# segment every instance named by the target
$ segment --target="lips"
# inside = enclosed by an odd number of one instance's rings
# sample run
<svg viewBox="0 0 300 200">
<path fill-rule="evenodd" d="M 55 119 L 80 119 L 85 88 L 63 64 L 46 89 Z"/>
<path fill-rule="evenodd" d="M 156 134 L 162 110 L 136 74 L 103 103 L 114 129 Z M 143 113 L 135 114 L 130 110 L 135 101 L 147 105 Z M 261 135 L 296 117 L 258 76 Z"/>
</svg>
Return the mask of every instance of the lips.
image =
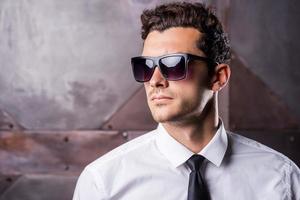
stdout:
<svg viewBox="0 0 300 200">
<path fill-rule="evenodd" d="M 151 100 L 154 101 L 154 100 L 158 101 L 169 100 L 174 99 L 168 96 L 162 95 L 155 95 L 151 97 Z"/>
</svg>

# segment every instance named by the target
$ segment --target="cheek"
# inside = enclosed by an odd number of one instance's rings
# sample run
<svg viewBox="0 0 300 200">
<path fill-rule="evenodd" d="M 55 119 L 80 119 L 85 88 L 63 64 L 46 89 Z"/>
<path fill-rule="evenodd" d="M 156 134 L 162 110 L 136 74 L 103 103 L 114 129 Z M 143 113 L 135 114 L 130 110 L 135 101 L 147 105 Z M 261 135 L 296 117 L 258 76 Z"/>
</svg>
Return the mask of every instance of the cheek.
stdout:
<svg viewBox="0 0 300 200">
<path fill-rule="evenodd" d="M 186 109 L 195 109 L 202 105 L 203 103 L 204 98 L 205 99 L 207 88 L 205 84 L 207 80 L 203 80 L 204 77 L 198 77 L 201 75 L 197 74 L 198 75 L 197 79 L 196 77 L 191 77 L 188 79 L 182 80 L 181 84 L 176 89 L 176 93 L 178 96 L 178 101 L 177 103 L 182 107 Z"/>
<path fill-rule="evenodd" d="M 190 102 L 191 103 L 199 101 L 201 96 L 200 93 L 201 95 L 200 87 L 199 87 L 195 84 L 190 84 L 189 82 L 183 83 L 185 82 L 182 82 L 181 87 L 176 88 L 176 94 L 178 98 L 181 102 L 185 104 L 186 102 Z"/>
</svg>

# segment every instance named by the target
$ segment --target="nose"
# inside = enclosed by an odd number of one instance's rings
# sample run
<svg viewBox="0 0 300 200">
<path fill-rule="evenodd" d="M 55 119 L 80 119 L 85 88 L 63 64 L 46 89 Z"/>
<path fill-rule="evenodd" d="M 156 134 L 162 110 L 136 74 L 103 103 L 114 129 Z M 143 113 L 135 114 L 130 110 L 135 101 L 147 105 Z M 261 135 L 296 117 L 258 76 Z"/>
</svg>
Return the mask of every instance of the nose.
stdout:
<svg viewBox="0 0 300 200">
<path fill-rule="evenodd" d="M 158 67 L 156 67 L 150 80 L 150 86 L 153 87 L 166 87 L 168 86 L 168 82 L 163 76 L 160 71 Z"/>
</svg>

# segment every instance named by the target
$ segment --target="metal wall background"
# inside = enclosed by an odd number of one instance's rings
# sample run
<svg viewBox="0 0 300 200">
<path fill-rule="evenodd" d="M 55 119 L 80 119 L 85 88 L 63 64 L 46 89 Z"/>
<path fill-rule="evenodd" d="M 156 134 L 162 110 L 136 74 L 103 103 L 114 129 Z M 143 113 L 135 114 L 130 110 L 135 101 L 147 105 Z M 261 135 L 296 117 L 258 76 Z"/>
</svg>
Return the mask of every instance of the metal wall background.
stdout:
<svg viewBox="0 0 300 200">
<path fill-rule="evenodd" d="M 137 17 L 143 7 L 154 4 L 156 1 L 128 1 L 118 0 L 114 1 L 86 0 L 41 1 L 37 0 L 0 0 L 0 20 L 0 64 L 2 73 L 0 75 L 0 109 L 5 111 L 15 119 L 24 127 L 28 129 L 51 129 L 62 130 L 85 129 L 96 129 L 114 113 L 137 89 L 138 85 L 133 82 L 128 59 L 139 52 L 140 44 Z"/>
<path fill-rule="evenodd" d="M 237 1 L 230 1 L 230 6 L 227 10 L 227 26 L 231 38 L 231 42 L 234 52 L 234 58 L 231 65 L 233 70 L 233 73 L 230 84 L 230 106 L 229 113 L 230 129 L 239 133 L 255 139 L 274 148 L 283 153 L 300 165 L 300 108 L 298 104 L 300 100 L 300 86 L 298 82 L 300 75 L 298 56 L 300 49 L 300 41 L 298 37 L 300 19 L 300 15 L 298 11 L 300 7 L 299 1 L 287 0 L 289 1 L 273 1 L 269 0 L 261 1 L 254 1 L 241 0 Z"/>
<path fill-rule="evenodd" d="M 33 200 L 71 199 L 77 177 L 85 165 L 111 149 L 157 126 L 152 119 L 147 107 L 143 87 L 133 81 L 130 69 L 129 58 L 140 53 L 141 47 L 139 17 L 142 10 L 165 1 L 159 0 L 118 0 L 114 1 L 96 0 L 48 0 L 44 1 L 32 0 L 0 0 L 0 185 L 0 200 L 28 199 Z M 291 0 L 284 1 L 248 1 L 212 0 L 206 2 L 215 6 L 218 14 L 224 23 L 231 39 L 234 55 L 231 65 L 233 72 L 229 86 L 222 91 L 220 98 L 220 111 L 228 129 L 258 140 L 286 154 L 300 165 L 300 110 L 297 104 L 300 99 L 300 87 L 297 81 L 300 77 L 297 59 L 300 46 L 298 38 L 300 17 L 297 11 L 300 7 L 299 2 Z"/>
<path fill-rule="evenodd" d="M 300 2 L 291 0 L 285 1 L 273 1 L 271 0 L 257 1 L 238 0 L 240 1 L 231 1 L 230 7 L 229 26 L 229 30 L 232 41 L 232 46 L 235 51 L 248 69 L 264 83 L 285 104 L 291 115 L 297 118 L 298 123 L 300 123 L 300 106 L 298 106 L 300 98 L 300 85 L 298 82 L 300 78 L 299 61 L 300 43 L 299 36 L 300 12 L 299 14 Z"/>
</svg>

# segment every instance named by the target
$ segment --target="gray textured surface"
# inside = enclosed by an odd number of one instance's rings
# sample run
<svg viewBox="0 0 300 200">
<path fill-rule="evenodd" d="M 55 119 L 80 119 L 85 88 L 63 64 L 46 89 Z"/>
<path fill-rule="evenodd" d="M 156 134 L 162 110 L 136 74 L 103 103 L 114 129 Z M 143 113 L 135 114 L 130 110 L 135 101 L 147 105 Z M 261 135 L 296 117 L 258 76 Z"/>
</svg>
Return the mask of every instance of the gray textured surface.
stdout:
<svg viewBox="0 0 300 200">
<path fill-rule="evenodd" d="M 0 79 L 0 109 L 4 109 L 25 127 L 29 129 L 92 129 L 97 128 L 139 87 L 132 79 L 129 62 L 130 57 L 138 53 L 139 41 L 138 21 L 133 18 L 135 12 L 128 15 L 128 10 L 134 10 L 138 13 L 142 4 L 133 4 L 129 1 L 72 0 L 54 1 L 45 1 L 33 0 L 21 1 L 1 0 L 0 5 L 0 66 L 1 70 Z"/>
<path fill-rule="evenodd" d="M 263 0 L 265 1 L 255 1 L 242 0 L 238 1 L 231 1 L 229 16 L 229 30 L 233 47 L 235 51 L 244 61 L 246 66 L 255 74 L 276 94 L 288 105 L 292 115 L 296 115 L 300 124 L 300 108 L 299 104 L 300 98 L 300 84 L 298 83 L 300 78 L 299 62 L 300 42 L 299 37 L 300 25 L 300 15 L 299 11 L 300 5 L 300 1 L 291 0 L 281 1 Z"/>
<path fill-rule="evenodd" d="M 48 175 L 40 175 L 34 174 L 36 175 L 25 175 L 21 177 L 7 190 L 0 196 L 0 200 L 58 200 L 62 200 L 72 199 L 72 195 L 76 184 L 77 176 L 70 176 Z"/>
</svg>

